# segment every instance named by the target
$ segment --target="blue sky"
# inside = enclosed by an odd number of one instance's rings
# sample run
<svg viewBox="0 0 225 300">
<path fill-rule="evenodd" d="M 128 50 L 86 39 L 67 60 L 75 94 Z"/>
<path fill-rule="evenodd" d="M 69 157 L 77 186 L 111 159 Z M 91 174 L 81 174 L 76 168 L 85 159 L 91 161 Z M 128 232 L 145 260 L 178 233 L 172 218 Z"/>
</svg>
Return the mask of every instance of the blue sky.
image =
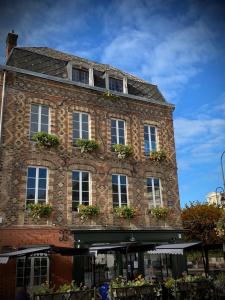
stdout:
<svg viewBox="0 0 225 300">
<path fill-rule="evenodd" d="M 77 0 L 61 1 L 57 0 L 17 1 L 8 0 L 0 2 L 1 17 L 0 22 L 0 62 L 4 63 L 5 40 L 7 33 L 13 29 L 19 34 L 18 46 L 46 46 L 104 63 L 108 63 L 121 69 L 134 74 L 152 83 L 157 84 L 168 101 L 176 105 L 174 116 L 175 136 L 177 155 L 180 197 L 182 206 L 186 203 L 197 200 L 204 201 L 207 194 L 223 184 L 220 167 L 220 156 L 225 148 L 225 1 L 165 0 Z"/>
</svg>

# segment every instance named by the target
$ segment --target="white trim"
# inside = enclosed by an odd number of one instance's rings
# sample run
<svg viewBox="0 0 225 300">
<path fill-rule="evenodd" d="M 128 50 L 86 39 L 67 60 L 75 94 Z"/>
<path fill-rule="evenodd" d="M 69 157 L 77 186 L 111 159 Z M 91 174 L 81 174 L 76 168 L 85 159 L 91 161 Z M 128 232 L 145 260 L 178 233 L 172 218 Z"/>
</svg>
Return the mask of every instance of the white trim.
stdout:
<svg viewBox="0 0 225 300">
<path fill-rule="evenodd" d="M 87 115 L 88 121 L 88 139 L 90 139 L 91 135 L 91 119 L 89 113 L 85 112 L 75 111 L 73 111 L 73 117 L 72 115 L 73 120 L 72 121 L 73 125 L 72 132 L 72 139 L 74 143 L 74 139 L 75 140 L 73 135 L 74 129 L 74 115 L 76 112 L 79 116 L 79 139 L 83 139 L 82 136 L 83 126 L 82 119 L 82 115 Z"/>
<path fill-rule="evenodd" d="M 31 139 L 31 125 L 32 121 L 31 123 L 32 109 L 32 105 L 37 106 L 38 108 L 38 131 L 36 132 L 40 132 L 41 130 L 41 124 L 42 126 L 41 121 L 42 111 L 42 107 L 47 107 L 48 109 L 48 132 L 46 133 L 51 133 L 51 111 L 49 106 L 44 104 L 35 103 L 31 103 L 30 106 L 30 112 L 29 129 L 29 139 Z"/>
<path fill-rule="evenodd" d="M 118 193 L 119 207 L 123 206 L 122 205 L 121 196 L 121 176 L 124 176 L 126 179 L 126 191 L 127 201 L 126 205 L 128 206 L 129 202 L 128 191 L 128 176 L 123 174 L 117 174 L 113 173 L 111 176 L 111 182 L 112 180 L 112 176 L 117 176 Z M 113 194 L 114 194 L 112 189 L 112 203 L 113 201 Z M 110 183 L 113 184 L 113 182 Z"/>
<path fill-rule="evenodd" d="M 93 67 L 90 67 L 89 70 L 89 84 L 90 86 L 94 86 L 94 72 Z"/>
<path fill-rule="evenodd" d="M 128 94 L 128 88 L 127 77 L 123 77 L 123 92 L 124 94 Z"/>
<path fill-rule="evenodd" d="M 163 207 L 162 193 L 162 189 L 161 180 L 160 178 L 152 177 L 148 176 L 146 179 L 146 188 L 148 188 L 147 182 L 149 177 L 151 180 L 152 191 L 153 201 L 153 206 L 156 207 L 155 189 L 155 184 L 154 180 L 156 179 L 159 180 L 159 188 L 160 202 L 160 206 Z M 148 201 L 149 203 L 148 204 L 150 208 L 150 202 L 148 192 L 147 193 Z"/>
<path fill-rule="evenodd" d="M 119 121 L 123 121 L 124 127 L 123 125 L 124 133 L 124 145 L 126 145 L 127 139 L 126 121 L 122 119 L 111 118 L 111 121 L 114 120 L 116 121 L 116 144 L 120 144 L 119 141 L 119 124 L 118 126 Z M 112 143 L 112 133 L 111 135 L 111 145 Z M 111 130 L 112 128 L 112 121 L 111 123 Z"/>
<path fill-rule="evenodd" d="M 92 192 L 91 194 L 92 188 L 92 184 L 91 179 L 92 181 L 91 174 L 89 171 L 83 170 L 72 170 L 72 174 L 74 172 L 78 172 L 79 174 L 79 205 L 80 205 L 84 204 L 82 202 L 82 173 L 88 173 L 88 200 L 89 198 L 88 204 L 90 205 L 92 202 Z M 73 194 L 72 197 L 72 203 L 74 202 L 73 199 Z M 73 193 L 73 189 L 72 187 L 72 191 Z M 73 178 L 72 181 L 73 183 Z"/>
</svg>

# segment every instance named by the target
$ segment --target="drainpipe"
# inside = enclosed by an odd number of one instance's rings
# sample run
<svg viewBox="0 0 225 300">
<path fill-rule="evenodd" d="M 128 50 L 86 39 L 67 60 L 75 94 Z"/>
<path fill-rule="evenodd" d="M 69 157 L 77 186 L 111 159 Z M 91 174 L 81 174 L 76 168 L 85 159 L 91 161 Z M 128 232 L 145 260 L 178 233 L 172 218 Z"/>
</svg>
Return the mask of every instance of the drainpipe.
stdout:
<svg viewBox="0 0 225 300">
<path fill-rule="evenodd" d="M 5 94 L 6 78 L 6 70 L 3 70 L 3 80 L 2 89 L 1 102 L 0 117 L 0 147 L 2 143 L 2 135 L 3 119 L 3 112 L 4 108 Z"/>
</svg>

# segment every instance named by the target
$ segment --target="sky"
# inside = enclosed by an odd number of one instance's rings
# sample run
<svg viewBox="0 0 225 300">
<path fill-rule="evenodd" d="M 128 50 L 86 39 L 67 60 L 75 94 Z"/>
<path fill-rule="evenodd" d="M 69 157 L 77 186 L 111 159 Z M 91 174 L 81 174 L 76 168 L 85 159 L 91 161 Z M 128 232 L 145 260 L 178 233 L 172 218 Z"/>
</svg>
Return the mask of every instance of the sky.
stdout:
<svg viewBox="0 0 225 300">
<path fill-rule="evenodd" d="M 221 0 L 114 0 L 36 0 L 13 0 L 0 0 L 0 63 L 4 64 L 5 46 L 5 40 L 8 32 L 12 30 L 19 34 L 18 46 L 46 46 L 93 60 L 98 62 L 110 64 L 144 79 L 158 86 L 168 102 L 175 104 L 174 121 L 180 198 L 182 207 L 192 201 L 205 201 L 207 193 L 215 191 L 218 186 L 223 186 L 220 159 L 222 153 L 225 149 L 225 1 Z M 225 170 L 225 154 L 222 161 Z"/>
</svg>

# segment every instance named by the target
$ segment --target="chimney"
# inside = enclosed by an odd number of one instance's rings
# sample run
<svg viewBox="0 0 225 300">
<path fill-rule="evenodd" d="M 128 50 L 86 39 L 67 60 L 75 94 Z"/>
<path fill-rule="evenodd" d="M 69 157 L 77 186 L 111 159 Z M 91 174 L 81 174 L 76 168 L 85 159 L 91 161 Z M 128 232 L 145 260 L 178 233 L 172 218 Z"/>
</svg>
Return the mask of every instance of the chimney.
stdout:
<svg viewBox="0 0 225 300">
<path fill-rule="evenodd" d="M 13 32 L 8 33 L 6 41 L 6 63 L 10 55 L 12 49 L 17 46 L 17 41 L 18 35 L 14 33 L 14 30 L 11 31 Z"/>
</svg>

